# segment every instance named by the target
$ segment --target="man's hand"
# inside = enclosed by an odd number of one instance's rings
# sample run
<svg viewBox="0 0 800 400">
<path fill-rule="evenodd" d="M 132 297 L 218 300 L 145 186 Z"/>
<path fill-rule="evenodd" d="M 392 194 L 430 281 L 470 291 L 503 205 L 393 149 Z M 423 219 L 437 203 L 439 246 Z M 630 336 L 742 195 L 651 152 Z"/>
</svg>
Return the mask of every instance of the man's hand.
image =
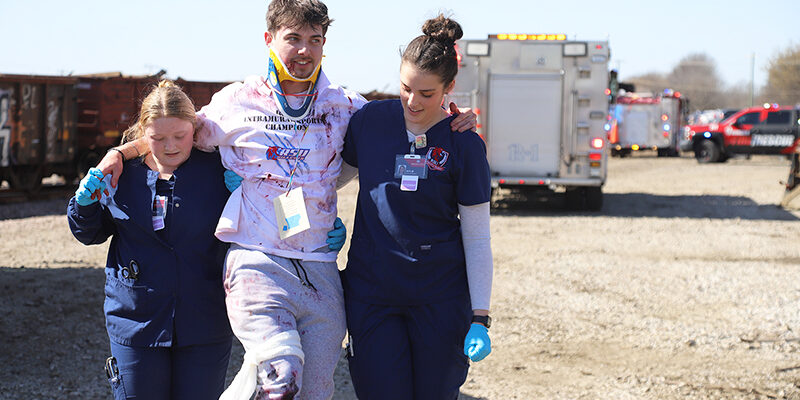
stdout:
<svg viewBox="0 0 800 400">
<path fill-rule="evenodd" d="M 341 219 L 337 217 L 334 224 L 334 229 L 328 232 L 328 238 L 326 241 L 330 250 L 338 251 L 342 248 L 345 242 L 346 238 L 346 228 Z"/>
<path fill-rule="evenodd" d="M 231 170 L 226 169 L 224 172 L 224 182 L 227 188 L 230 192 L 234 191 L 241 185 L 243 178 Z"/>
<path fill-rule="evenodd" d="M 110 183 L 112 187 L 116 188 L 120 176 L 123 170 L 123 157 L 121 152 L 117 151 L 109 151 L 98 164 L 96 168 L 100 170 L 103 175 L 111 174 L 111 178 Z"/>
<path fill-rule="evenodd" d="M 454 131 L 463 132 L 476 129 L 477 125 L 477 115 L 469 108 L 459 109 L 452 101 L 449 105 L 449 109 L 451 114 L 456 116 L 451 123 L 451 130 Z"/>
</svg>

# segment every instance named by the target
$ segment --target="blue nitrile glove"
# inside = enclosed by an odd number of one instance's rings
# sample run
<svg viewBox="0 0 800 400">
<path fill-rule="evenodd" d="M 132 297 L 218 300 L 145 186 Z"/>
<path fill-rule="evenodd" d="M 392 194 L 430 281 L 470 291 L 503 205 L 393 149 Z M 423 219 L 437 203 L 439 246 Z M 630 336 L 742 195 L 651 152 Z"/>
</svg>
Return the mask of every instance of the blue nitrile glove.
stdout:
<svg viewBox="0 0 800 400">
<path fill-rule="evenodd" d="M 224 181 L 227 188 L 231 192 L 235 191 L 241 184 L 243 178 L 234 172 L 226 169 L 224 172 Z"/>
<path fill-rule="evenodd" d="M 103 175 L 100 169 L 96 168 L 91 168 L 86 175 L 80 182 L 79 188 L 75 192 L 76 203 L 81 206 L 87 206 L 99 200 L 103 192 L 106 192 L 106 184 L 102 181 Z"/>
<path fill-rule="evenodd" d="M 466 337 L 464 347 L 464 353 L 474 362 L 480 361 L 491 353 L 491 341 L 488 334 L 488 329 L 484 326 L 482 324 L 472 323 Z"/>
<path fill-rule="evenodd" d="M 346 228 L 341 219 L 338 216 L 335 221 L 333 230 L 328 232 L 328 238 L 326 241 L 330 250 L 338 251 L 342 248 L 346 240 Z"/>
</svg>

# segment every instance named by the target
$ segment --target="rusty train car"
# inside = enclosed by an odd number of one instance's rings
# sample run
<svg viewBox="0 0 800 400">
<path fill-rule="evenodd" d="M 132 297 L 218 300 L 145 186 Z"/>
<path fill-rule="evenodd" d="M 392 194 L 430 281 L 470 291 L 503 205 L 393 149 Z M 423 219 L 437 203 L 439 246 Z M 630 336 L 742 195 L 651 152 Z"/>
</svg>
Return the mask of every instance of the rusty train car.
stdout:
<svg viewBox="0 0 800 400">
<path fill-rule="evenodd" d="M 166 72 L 162 71 L 157 74 L 146 76 L 127 76 L 117 73 L 74 76 L 48 76 L 0 74 L 0 181 L 6 180 L 11 188 L 34 192 L 41 186 L 42 178 L 54 174 L 62 175 L 68 183 L 96 164 L 108 149 L 118 144 L 125 129 L 136 119 L 141 100 L 146 92 L 164 76 Z M 209 102 L 213 94 L 229 83 L 189 81 L 178 78 L 176 81 L 192 99 L 198 109 Z"/>
</svg>

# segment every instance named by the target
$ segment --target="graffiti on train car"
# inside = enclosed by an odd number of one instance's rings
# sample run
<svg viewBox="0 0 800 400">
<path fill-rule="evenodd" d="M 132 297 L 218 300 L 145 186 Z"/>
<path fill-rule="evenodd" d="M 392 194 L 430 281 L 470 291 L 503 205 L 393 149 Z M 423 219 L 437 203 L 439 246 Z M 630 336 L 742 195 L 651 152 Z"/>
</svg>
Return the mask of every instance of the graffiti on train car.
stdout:
<svg viewBox="0 0 800 400">
<path fill-rule="evenodd" d="M 46 137 L 48 148 L 61 138 L 59 136 L 60 130 L 59 128 L 60 118 L 59 118 L 61 110 L 60 104 L 53 100 L 49 100 L 47 103 L 46 126 Z"/>
<path fill-rule="evenodd" d="M 11 92 L 0 90 L 0 167 L 5 167 L 9 165 L 9 150 L 11 138 L 10 114 Z"/>
</svg>

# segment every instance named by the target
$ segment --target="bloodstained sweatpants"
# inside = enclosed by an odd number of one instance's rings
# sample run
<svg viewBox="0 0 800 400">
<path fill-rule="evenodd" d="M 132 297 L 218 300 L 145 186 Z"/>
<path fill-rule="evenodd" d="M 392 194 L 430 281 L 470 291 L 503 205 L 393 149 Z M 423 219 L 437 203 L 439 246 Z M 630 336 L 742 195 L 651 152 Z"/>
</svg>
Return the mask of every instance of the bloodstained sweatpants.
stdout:
<svg viewBox="0 0 800 400">
<path fill-rule="evenodd" d="M 334 390 L 333 373 L 341 355 L 342 343 L 346 329 L 342 288 L 336 263 L 293 260 L 243 248 L 233 244 L 227 254 L 224 284 L 228 314 L 233 331 L 246 350 L 257 346 L 273 335 L 287 331 L 298 330 L 305 359 L 303 364 L 297 356 L 284 356 L 259 363 L 256 399 L 277 399 L 290 398 L 296 393 L 295 399 L 331 399 Z"/>
</svg>

